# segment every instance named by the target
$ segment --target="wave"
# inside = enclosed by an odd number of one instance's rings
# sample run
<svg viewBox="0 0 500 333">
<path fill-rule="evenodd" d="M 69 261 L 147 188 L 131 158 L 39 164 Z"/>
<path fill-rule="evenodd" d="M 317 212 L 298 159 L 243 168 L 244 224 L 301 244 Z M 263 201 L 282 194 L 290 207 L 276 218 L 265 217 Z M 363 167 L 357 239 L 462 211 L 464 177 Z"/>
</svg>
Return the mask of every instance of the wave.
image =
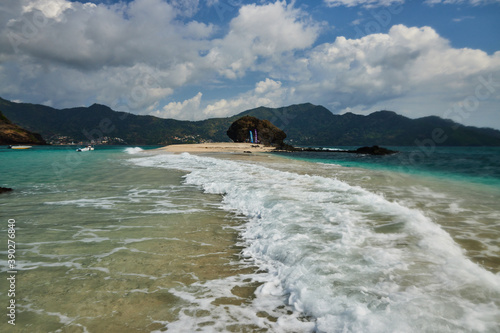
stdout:
<svg viewBox="0 0 500 333">
<path fill-rule="evenodd" d="M 280 295 L 284 303 L 313 321 L 315 332 L 384 332 L 467 331 L 488 332 L 495 331 L 500 318 L 500 277 L 471 262 L 447 232 L 417 209 L 411 209 L 357 186 L 353 186 L 333 178 L 276 170 L 262 165 L 195 156 L 184 153 L 180 155 L 160 155 L 132 160 L 136 165 L 184 170 L 189 172 L 185 177 L 185 183 L 198 186 L 206 193 L 223 195 L 221 208 L 247 217 L 241 231 L 244 247 L 241 255 L 268 273 L 256 293 L 259 301 Z"/>
<path fill-rule="evenodd" d="M 125 150 L 124 151 L 129 154 L 136 154 L 141 152 L 145 150 L 139 147 L 128 147 L 130 148 L 125 148 Z"/>
</svg>

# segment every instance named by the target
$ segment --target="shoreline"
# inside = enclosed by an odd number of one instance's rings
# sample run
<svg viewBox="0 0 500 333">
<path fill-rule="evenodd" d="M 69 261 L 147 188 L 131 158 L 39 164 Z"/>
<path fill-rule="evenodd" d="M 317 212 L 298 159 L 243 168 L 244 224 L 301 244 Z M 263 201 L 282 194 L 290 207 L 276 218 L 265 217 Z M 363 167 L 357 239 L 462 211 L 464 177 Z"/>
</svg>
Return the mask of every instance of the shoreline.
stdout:
<svg viewBox="0 0 500 333">
<path fill-rule="evenodd" d="M 214 143 L 182 144 L 169 145 L 158 149 L 165 152 L 180 153 L 184 152 L 193 153 L 205 153 L 209 152 L 228 153 L 265 153 L 281 151 L 284 152 L 325 152 L 346 153 L 366 155 L 391 155 L 399 152 L 376 146 L 366 146 L 353 150 L 335 150 L 319 148 L 298 148 L 285 144 L 281 149 L 271 146 L 266 146 L 261 144 L 249 143 L 221 142 Z"/>
<path fill-rule="evenodd" d="M 221 142 L 215 143 L 186 144 L 178 144 L 170 145 L 157 149 L 158 151 L 176 153 L 181 153 L 185 152 L 190 153 L 259 153 L 268 153 L 276 150 L 276 148 L 271 146 L 265 146 L 261 144 L 247 143 Z"/>
</svg>

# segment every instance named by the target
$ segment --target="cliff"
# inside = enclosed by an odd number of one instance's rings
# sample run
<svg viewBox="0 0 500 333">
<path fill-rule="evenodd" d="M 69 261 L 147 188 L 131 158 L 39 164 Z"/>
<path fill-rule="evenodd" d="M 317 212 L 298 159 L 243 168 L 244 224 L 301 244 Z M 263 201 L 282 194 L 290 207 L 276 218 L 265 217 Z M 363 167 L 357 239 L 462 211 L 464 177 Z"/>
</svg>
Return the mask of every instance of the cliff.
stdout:
<svg viewBox="0 0 500 333">
<path fill-rule="evenodd" d="M 5 117 L 0 110 L 0 145 L 25 144 L 41 145 L 45 145 L 46 143 L 40 134 L 34 133 L 26 130 L 17 125 L 13 124 L 10 120 Z"/>
</svg>

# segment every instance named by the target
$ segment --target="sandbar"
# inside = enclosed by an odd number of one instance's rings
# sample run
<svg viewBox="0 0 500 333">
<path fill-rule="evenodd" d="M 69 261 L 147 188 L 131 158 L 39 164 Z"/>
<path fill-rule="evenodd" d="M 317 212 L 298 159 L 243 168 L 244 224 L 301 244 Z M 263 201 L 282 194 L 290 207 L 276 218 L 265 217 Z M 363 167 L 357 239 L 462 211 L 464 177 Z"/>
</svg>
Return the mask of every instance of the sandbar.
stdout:
<svg viewBox="0 0 500 333">
<path fill-rule="evenodd" d="M 270 146 L 265 146 L 261 144 L 247 143 L 218 142 L 216 143 L 210 143 L 188 144 L 181 144 L 169 145 L 158 149 L 165 152 L 178 153 L 186 152 L 191 153 L 209 153 L 213 152 L 238 153 L 244 153 L 248 152 L 255 153 L 264 153 L 273 151 L 277 148 Z"/>
</svg>

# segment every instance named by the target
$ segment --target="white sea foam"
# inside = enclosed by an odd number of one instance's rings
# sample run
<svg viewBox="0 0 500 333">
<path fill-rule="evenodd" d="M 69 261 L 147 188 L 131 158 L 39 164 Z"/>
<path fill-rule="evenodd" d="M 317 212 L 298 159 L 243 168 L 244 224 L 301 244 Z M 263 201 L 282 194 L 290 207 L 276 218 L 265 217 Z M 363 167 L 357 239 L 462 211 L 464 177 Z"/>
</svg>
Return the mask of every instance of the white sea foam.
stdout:
<svg viewBox="0 0 500 333">
<path fill-rule="evenodd" d="M 109 209 L 113 208 L 117 201 L 108 198 L 90 199 L 83 198 L 85 199 L 70 200 L 66 200 L 55 202 L 45 202 L 45 204 L 50 205 L 74 205 L 80 208 L 92 207 L 94 208 Z"/>
<path fill-rule="evenodd" d="M 274 331 L 286 331 L 292 321 L 299 325 L 298 313 L 312 318 L 313 327 L 305 325 L 303 332 L 311 329 L 321 332 L 410 332 L 449 331 L 498 332 L 500 319 L 500 277 L 471 262 L 447 232 L 420 211 L 386 199 L 382 196 L 332 178 L 280 171 L 259 165 L 182 154 L 178 155 L 159 155 L 133 160 L 137 165 L 185 170 L 189 172 L 185 177 L 186 184 L 200 186 L 206 193 L 223 194 L 222 208 L 248 217 L 241 231 L 244 245 L 243 256 L 268 274 L 258 276 L 263 283 L 257 290 L 257 297 L 251 307 L 256 311 L 265 304 L 274 304 L 279 300 L 292 308 L 296 314 L 287 317 L 290 321 L 260 322 L 258 318 L 247 313 L 243 318 L 255 320 L 257 327 L 272 325 Z M 199 307 L 214 310 L 209 296 L 193 295 L 187 290 L 175 290 L 176 295 Z M 188 323 L 187 315 L 182 314 L 179 323 L 170 323 L 169 328 Z M 223 294 L 228 289 L 216 289 Z M 219 312 L 219 320 L 225 315 Z M 266 308 L 267 313 L 274 312 Z"/>
<path fill-rule="evenodd" d="M 159 209 L 155 209 L 148 211 L 146 211 L 145 214 L 186 214 L 202 212 L 204 211 L 201 209 L 167 209 L 157 208 Z"/>
<path fill-rule="evenodd" d="M 128 147 L 130 148 L 125 148 L 125 152 L 129 154 L 136 154 L 141 152 L 145 150 L 139 147 Z"/>
</svg>

